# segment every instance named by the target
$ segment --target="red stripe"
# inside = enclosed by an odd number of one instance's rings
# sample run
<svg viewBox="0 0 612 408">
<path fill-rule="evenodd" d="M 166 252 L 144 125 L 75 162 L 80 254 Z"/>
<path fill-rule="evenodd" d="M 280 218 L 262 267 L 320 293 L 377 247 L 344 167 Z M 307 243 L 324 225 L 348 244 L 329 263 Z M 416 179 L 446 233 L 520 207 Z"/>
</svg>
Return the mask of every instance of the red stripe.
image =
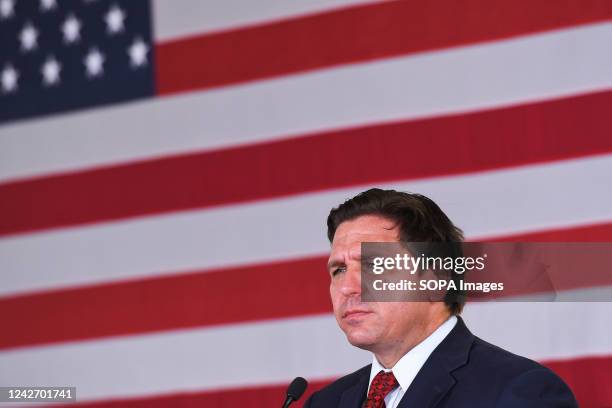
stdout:
<svg viewBox="0 0 612 408">
<path fill-rule="evenodd" d="M 61 405 L 66 408 L 74 407 L 101 408 L 116 408 L 120 407 L 141 408 L 161 408 L 174 407 L 187 408 L 191 407 L 198 408 L 206 407 L 223 408 L 261 408 L 282 406 L 290 379 L 287 384 L 281 385 L 229 389 L 218 391 L 186 393 L 181 393 L 144 398 L 108 400 L 98 402 Z M 290 408 L 301 408 L 311 394 L 329 384 L 331 380 L 310 382 L 307 389 L 301 400 L 292 404 Z"/>
<path fill-rule="evenodd" d="M 26 345 L 148 332 L 173 328 L 183 328 L 330 312 L 331 306 L 328 296 L 329 279 L 326 273 L 326 259 L 322 257 L 205 272 L 199 272 L 139 281 L 115 283 L 85 288 L 56 291 L 40 294 L 0 299 L 0 320 L 9 327 L 20 328 L 16 330 L 5 331 L 0 338 L 0 349 Z M 301 294 L 298 298 L 295 294 L 298 287 Z"/>
<path fill-rule="evenodd" d="M 178 156 L 38 179 L 12 182 L 0 186 L 0 235 L 34 230 L 255 200 L 365 183 L 374 183 L 455 174 L 612 152 L 612 123 L 609 112 L 612 101 L 612 92 L 602 92 L 583 96 L 469 114 L 351 129 L 215 151 Z"/>
<path fill-rule="evenodd" d="M 328 292 L 329 279 L 325 271 L 326 256 L 205 272 L 199 272 L 128 282 L 124 282 L 11 297 L 0 299 L 0 321 L 6 326 L 20 329 L 4 331 L 0 339 L 0 349 L 31 345 L 165 330 L 290 317 L 332 312 Z M 573 237 L 591 237 L 593 241 L 612 241 L 612 223 L 546 233 L 548 241 L 572 241 Z M 534 235 L 514 235 L 512 241 L 529 241 Z M 300 297 L 295 296 L 296 287 L 300 292 Z"/>
<path fill-rule="evenodd" d="M 578 226 L 570 228 L 565 228 L 551 229 L 544 231 L 538 231 L 513 235 L 509 235 L 495 238 L 495 242 L 608 242 L 612 241 L 612 232 L 608 224 L 594 224 L 589 226 Z"/>
<path fill-rule="evenodd" d="M 101 401 L 103 402 L 70 404 L 64 407 L 111 408 L 121 407 L 138 408 L 164 408 L 168 407 L 197 408 L 203 407 L 230 408 L 238 407 L 245 408 L 255 408 L 281 406 L 287 385 L 279 386 L 266 386 L 197 393 L 188 393 L 141 398 Z M 612 406 L 612 355 L 598 358 L 579 358 L 571 360 L 545 362 L 544 364 L 560 375 L 572 389 L 578 401 L 581 408 L 603 408 Z M 311 382 L 304 397 L 292 406 L 296 408 L 302 407 L 307 398 L 314 392 L 320 389 L 333 380 Z"/>
<path fill-rule="evenodd" d="M 552 361 L 543 363 L 549 368 L 559 374 L 572 389 L 578 401 L 581 408 L 603 408 L 612 407 L 612 356 L 602 356 L 600 357 L 584 358 L 565 361 Z M 570 333 L 568 335 L 578 336 L 584 334 Z"/>
<path fill-rule="evenodd" d="M 612 17 L 612 4 L 607 0 L 573 0 L 557 1 L 553 8 L 547 1 L 521 0 L 463 0 L 450 5 L 445 2 L 422 1 L 387 2 L 351 8 L 242 29 L 161 43 L 156 48 L 158 93 L 164 94 L 223 85 L 353 62 L 364 61 L 514 36 L 609 19 Z"/>
</svg>

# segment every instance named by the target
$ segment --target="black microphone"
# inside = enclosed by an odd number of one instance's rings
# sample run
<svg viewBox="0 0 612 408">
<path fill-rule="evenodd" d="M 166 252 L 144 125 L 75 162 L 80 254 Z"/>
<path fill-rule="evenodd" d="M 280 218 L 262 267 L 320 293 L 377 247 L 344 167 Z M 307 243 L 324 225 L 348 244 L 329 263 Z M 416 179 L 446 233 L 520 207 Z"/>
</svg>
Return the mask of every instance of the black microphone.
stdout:
<svg viewBox="0 0 612 408">
<path fill-rule="evenodd" d="M 296 377 L 291 383 L 288 388 L 286 393 L 287 395 L 284 403 L 282 408 L 287 408 L 293 402 L 298 400 L 303 394 L 307 387 L 308 383 L 304 378 L 300 377 Z"/>
</svg>

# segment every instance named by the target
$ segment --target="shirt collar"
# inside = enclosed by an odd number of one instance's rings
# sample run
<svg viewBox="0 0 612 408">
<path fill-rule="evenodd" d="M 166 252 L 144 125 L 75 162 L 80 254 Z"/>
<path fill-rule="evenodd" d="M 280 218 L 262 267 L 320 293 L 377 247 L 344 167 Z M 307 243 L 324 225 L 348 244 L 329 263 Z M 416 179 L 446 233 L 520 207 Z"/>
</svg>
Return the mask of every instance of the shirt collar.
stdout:
<svg viewBox="0 0 612 408">
<path fill-rule="evenodd" d="M 399 384 L 400 388 L 405 392 L 408 388 L 428 358 L 435 349 L 444 339 L 454 327 L 457 322 L 457 316 L 451 316 L 431 334 L 419 344 L 414 347 L 399 360 L 392 369 L 387 369 L 382 366 L 374 355 L 372 365 L 369 382 L 370 384 L 377 373 L 382 370 L 386 372 L 392 371 Z"/>
</svg>

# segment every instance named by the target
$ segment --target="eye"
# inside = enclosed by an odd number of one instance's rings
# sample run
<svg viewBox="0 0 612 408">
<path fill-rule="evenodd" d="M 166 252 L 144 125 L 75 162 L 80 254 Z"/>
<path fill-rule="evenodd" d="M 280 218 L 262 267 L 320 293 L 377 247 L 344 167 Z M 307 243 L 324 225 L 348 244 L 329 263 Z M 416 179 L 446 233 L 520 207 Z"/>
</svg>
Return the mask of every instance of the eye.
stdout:
<svg viewBox="0 0 612 408">
<path fill-rule="evenodd" d="M 341 266 L 332 270 L 331 273 L 332 277 L 336 276 L 339 272 L 340 273 L 346 272 L 346 268 L 345 266 Z"/>
</svg>

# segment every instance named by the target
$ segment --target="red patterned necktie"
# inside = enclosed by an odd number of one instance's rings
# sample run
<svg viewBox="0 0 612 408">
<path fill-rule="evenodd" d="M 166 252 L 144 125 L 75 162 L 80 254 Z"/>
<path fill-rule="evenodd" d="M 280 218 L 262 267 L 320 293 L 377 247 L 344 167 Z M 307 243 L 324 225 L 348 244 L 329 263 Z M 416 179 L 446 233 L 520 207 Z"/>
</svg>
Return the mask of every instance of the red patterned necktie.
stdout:
<svg viewBox="0 0 612 408">
<path fill-rule="evenodd" d="M 376 375 L 372 381 L 366 401 L 364 403 L 363 408 L 385 408 L 386 406 L 384 400 L 387 395 L 396 387 L 398 386 L 398 382 L 392 372 L 385 372 L 381 370 Z"/>
</svg>

